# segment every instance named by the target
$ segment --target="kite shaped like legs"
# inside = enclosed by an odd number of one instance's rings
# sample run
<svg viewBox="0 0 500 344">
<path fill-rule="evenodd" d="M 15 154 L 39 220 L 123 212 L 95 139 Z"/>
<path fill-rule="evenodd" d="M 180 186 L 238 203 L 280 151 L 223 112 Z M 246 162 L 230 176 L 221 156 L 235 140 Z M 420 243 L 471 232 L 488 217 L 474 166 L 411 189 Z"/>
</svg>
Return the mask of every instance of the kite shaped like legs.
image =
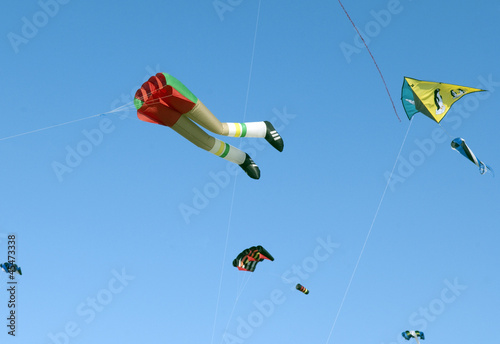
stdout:
<svg viewBox="0 0 500 344">
<path fill-rule="evenodd" d="M 284 146 L 283 140 L 272 124 L 268 121 L 238 123 L 224 122 L 220 122 L 202 102 L 198 100 L 194 108 L 185 115 L 204 128 L 216 134 L 233 137 L 243 137 L 264 138 L 276 149 L 282 153 Z"/>
<path fill-rule="evenodd" d="M 236 137 L 257 137 L 264 138 L 275 148 L 281 152 L 284 146 L 282 138 L 269 121 L 242 123 L 223 123 L 218 120 L 202 102 L 198 100 L 197 104 L 191 111 L 180 117 L 178 121 L 172 126 L 172 129 L 199 147 L 227 160 L 237 164 L 253 179 L 260 179 L 260 169 L 248 154 L 235 147 L 213 137 L 208 134 L 203 130 L 197 124 L 210 131 L 220 135 Z"/>
<path fill-rule="evenodd" d="M 203 103 L 184 85 L 174 77 L 166 73 L 157 73 L 142 85 L 137 91 L 134 98 L 134 104 L 137 110 L 138 117 L 143 121 L 168 126 L 185 138 L 199 147 L 227 160 L 237 164 L 253 179 L 260 179 L 260 170 L 249 155 L 238 149 L 207 134 L 200 126 L 216 134 L 235 137 L 251 137 L 264 138 L 276 149 L 281 152 L 283 148 L 283 140 L 271 123 L 267 121 L 242 123 L 223 123 L 213 115 Z"/>
</svg>

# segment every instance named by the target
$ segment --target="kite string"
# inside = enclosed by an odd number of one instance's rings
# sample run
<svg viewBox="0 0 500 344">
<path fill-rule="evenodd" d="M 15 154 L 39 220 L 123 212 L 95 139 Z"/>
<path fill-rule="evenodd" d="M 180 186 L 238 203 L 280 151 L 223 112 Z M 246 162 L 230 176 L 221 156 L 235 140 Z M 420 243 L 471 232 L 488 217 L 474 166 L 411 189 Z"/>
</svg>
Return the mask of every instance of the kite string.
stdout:
<svg viewBox="0 0 500 344">
<path fill-rule="evenodd" d="M 30 131 L 17 134 L 2 138 L 0 138 L 0 141 L 2 141 L 10 139 L 17 137 L 26 135 L 46 130 L 57 127 L 66 125 L 80 121 L 96 117 L 101 116 L 101 114 L 96 114 L 98 115 L 94 115 L 74 120 L 54 125 Z"/>
<path fill-rule="evenodd" d="M 0 141 L 2 141 L 34 133 L 43 131 L 57 127 L 63 126 L 77 122 L 101 116 L 108 114 L 112 114 L 130 109 L 135 107 L 133 101 L 132 101 L 106 112 L 89 116 L 73 120 L 58 124 L 29 131 L 9 136 L 1 138 L 0 137 Z M 167 98 L 173 95 L 166 95 L 168 96 L 159 97 L 157 103 L 160 99 Z M 151 92 L 147 95 L 149 95 L 153 92 Z M 162 86 L 162 88 L 164 87 L 166 86 Z"/>
<path fill-rule="evenodd" d="M 411 120 L 405 135 L 394 164 L 382 195 L 375 213 L 374 217 L 372 221 L 368 232 L 364 241 L 363 245 L 356 263 L 345 291 L 340 305 L 335 317 L 334 321 L 327 339 L 325 344 L 328 344 L 345 301 L 356 273 L 363 254 L 371 233 L 380 209 L 391 181 L 393 174 L 400 156 L 405 143 L 412 124 Z"/>
<path fill-rule="evenodd" d="M 257 37 L 258 27 L 260 12 L 261 0 L 259 0 L 258 8 L 257 13 L 256 24 L 254 33 L 254 37 L 253 41 L 251 58 L 249 70 L 249 75 L 245 100 L 243 118 L 243 122 L 244 122 L 246 118 L 250 89 L 253 69 L 253 65 L 255 52 L 256 41 Z M 242 143 L 240 141 L 239 147 L 240 148 Z"/>
<path fill-rule="evenodd" d="M 400 123 L 402 121 L 401 120 L 398 114 L 393 100 L 391 96 L 385 80 L 381 71 L 378 65 L 366 43 L 363 37 L 357 28 L 355 24 L 344 7 L 340 0 L 338 0 L 338 1 L 349 20 L 358 34 L 372 59 L 378 71 L 383 82 L 384 86 L 392 104 L 395 113 Z"/>
<path fill-rule="evenodd" d="M 227 333 L 228 328 L 234 312 L 236 308 L 236 306 L 238 302 L 240 297 L 245 289 L 246 286 L 250 280 L 253 275 L 254 274 L 250 274 L 250 275 L 246 280 L 243 285 L 242 289 L 238 292 L 237 291 L 237 296 L 232 308 L 230 315 L 225 327 L 224 333 L 221 339 L 220 344 L 224 339 L 224 334 Z"/>
<path fill-rule="evenodd" d="M 453 140 L 453 138 L 443 126 L 441 126 L 441 123 L 438 123 L 438 124 L 441 128 L 449 137 L 449 138 Z"/>
<path fill-rule="evenodd" d="M 130 102 L 107 112 L 102 113 L 89 116 L 69 121 L 50 126 L 37 129 L 17 134 L 6 137 L 0 138 L 0 141 L 2 141 L 34 133 L 43 131 L 57 127 L 63 126 L 77 122 L 101 116 L 106 114 L 110 114 L 118 112 L 123 111 L 128 107 L 130 107 L 131 102 Z"/>
<path fill-rule="evenodd" d="M 227 225 L 225 244 L 223 257 L 221 269 L 221 274 L 219 284 L 219 288 L 217 298 L 216 308 L 214 316 L 212 335 L 211 342 L 213 344 L 220 300 L 220 297 L 222 288 L 222 284 L 224 273 L 224 268 L 226 261 L 226 256 L 228 244 L 231 225 L 233 208 L 236 191 L 237 180 L 238 174 L 236 174 L 234 182 L 228 221 L 228 227 Z M 261 0 L 259 0 L 255 28 L 251 59 L 249 70 L 249 76 L 247 86 L 246 97 L 245 101 L 243 117 L 243 121 L 245 120 L 247 111 L 249 95 L 251 85 L 251 81 L 253 70 L 253 65 L 254 57 L 257 35 L 260 13 L 261 4 Z M 228 327 L 237 302 L 239 298 L 239 294 L 234 303 L 232 312 L 226 326 L 226 331 Z M 241 148 L 241 141 L 239 146 Z"/>
<path fill-rule="evenodd" d="M 233 186 L 233 190 L 229 212 L 228 224 L 226 232 L 225 244 L 224 249 L 223 257 L 221 267 L 221 273 L 219 281 L 219 285 L 218 290 L 216 306 L 214 317 L 212 333 L 211 343 L 213 343 L 215 334 L 216 323 L 217 323 L 218 310 L 220 302 L 220 298 L 222 287 L 222 283 L 224 275 L 224 266 L 225 268 L 227 250 L 231 225 L 232 216 L 235 194 L 237 178 L 236 174 Z M 237 296 L 235 303 L 237 302 L 238 298 Z"/>
</svg>

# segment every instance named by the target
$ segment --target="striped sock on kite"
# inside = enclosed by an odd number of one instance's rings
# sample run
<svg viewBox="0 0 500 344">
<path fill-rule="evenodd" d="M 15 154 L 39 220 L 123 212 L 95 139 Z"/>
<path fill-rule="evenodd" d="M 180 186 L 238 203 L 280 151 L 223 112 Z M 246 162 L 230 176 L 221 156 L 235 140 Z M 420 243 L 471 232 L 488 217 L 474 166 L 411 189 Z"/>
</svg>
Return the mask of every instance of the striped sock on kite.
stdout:
<svg viewBox="0 0 500 344">
<path fill-rule="evenodd" d="M 282 138 L 271 123 L 267 121 L 262 121 L 260 122 L 232 123 L 226 123 L 228 130 L 227 136 L 236 137 L 243 137 L 264 138 L 276 149 L 281 152 L 283 150 L 284 144 Z"/>
<path fill-rule="evenodd" d="M 260 179 L 260 169 L 254 162 L 249 155 L 235 147 L 215 138 L 215 145 L 208 151 L 214 154 L 229 161 L 239 165 L 247 174 L 249 176 L 254 179 Z"/>
<path fill-rule="evenodd" d="M 236 137 L 253 137 L 264 138 L 267 130 L 265 122 L 248 122 L 246 123 L 226 123 L 228 127 L 228 132 L 227 136 Z"/>
<path fill-rule="evenodd" d="M 213 147 L 209 152 L 214 154 L 220 157 L 239 165 L 243 163 L 246 157 L 246 153 L 222 141 L 215 138 L 215 142 Z"/>
</svg>

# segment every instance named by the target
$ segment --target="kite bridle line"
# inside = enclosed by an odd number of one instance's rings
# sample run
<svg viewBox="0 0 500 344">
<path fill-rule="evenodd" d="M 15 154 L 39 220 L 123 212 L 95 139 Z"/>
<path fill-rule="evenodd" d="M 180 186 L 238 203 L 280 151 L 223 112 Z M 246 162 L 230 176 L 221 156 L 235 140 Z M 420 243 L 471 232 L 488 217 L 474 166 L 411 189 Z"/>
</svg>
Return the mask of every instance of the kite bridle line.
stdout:
<svg viewBox="0 0 500 344">
<path fill-rule="evenodd" d="M 361 39 L 368 52 L 372 59 L 379 73 L 382 80 L 387 93 L 392 104 L 392 106 L 397 117 L 399 121 L 400 122 L 402 121 L 401 120 L 397 112 L 395 105 L 391 96 L 385 80 L 381 71 L 378 65 L 366 43 L 363 37 L 357 28 L 355 24 L 344 7 L 340 0 L 338 0 L 338 1 L 344 12 L 353 26 L 355 30 Z"/>
</svg>

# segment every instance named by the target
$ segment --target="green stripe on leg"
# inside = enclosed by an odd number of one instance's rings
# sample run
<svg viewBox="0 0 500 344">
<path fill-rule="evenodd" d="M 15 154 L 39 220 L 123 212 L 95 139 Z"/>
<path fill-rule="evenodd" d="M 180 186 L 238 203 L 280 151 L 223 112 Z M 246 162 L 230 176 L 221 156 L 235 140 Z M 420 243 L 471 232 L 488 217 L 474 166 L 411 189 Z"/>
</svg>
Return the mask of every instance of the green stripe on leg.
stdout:
<svg viewBox="0 0 500 344">
<path fill-rule="evenodd" d="M 223 144 L 225 144 L 225 148 L 223 153 L 219 156 L 222 158 L 225 158 L 226 157 L 230 150 L 230 145 L 226 143 Z"/>
</svg>

